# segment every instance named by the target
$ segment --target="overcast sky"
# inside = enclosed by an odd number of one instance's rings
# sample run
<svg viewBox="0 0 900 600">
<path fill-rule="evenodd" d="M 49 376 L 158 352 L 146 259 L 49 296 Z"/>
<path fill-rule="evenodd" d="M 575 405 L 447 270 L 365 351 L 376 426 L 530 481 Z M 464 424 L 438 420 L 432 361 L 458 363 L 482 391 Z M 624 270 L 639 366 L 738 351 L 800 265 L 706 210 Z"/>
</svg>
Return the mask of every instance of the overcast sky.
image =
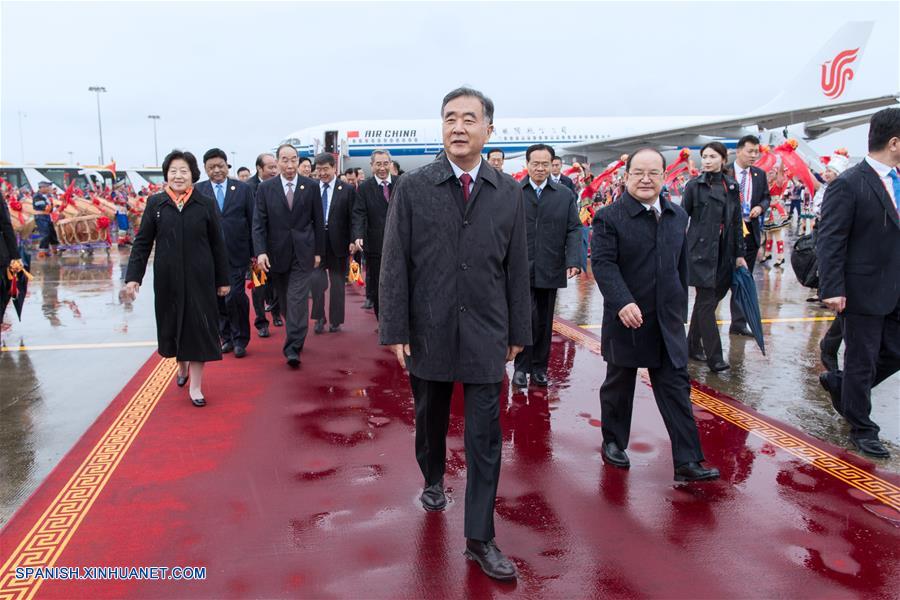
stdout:
<svg viewBox="0 0 900 600">
<path fill-rule="evenodd" d="M 741 114 L 753 110 L 774 96 L 845 21 L 870 20 L 877 22 L 851 90 L 852 97 L 883 95 L 899 91 L 900 2 L 635 3 L 377 3 L 280 3 L 242 2 L 54 3 L 2 1 L 2 16 L 2 140 L 0 160 L 21 161 L 19 111 L 27 115 L 21 120 L 26 162 L 68 162 L 70 150 L 76 162 L 96 163 L 99 154 L 96 97 L 87 87 L 100 84 L 108 90 L 101 98 L 105 158 L 127 167 L 154 163 L 153 130 L 147 115 L 158 113 L 159 159 L 174 146 L 200 153 L 214 145 L 236 154 L 236 165 L 250 165 L 257 153 L 270 148 L 292 131 L 322 122 L 371 118 L 436 118 L 442 94 L 464 82 L 479 88 L 495 99 L 497 117 Z M 814 143 L 822 154 L 844 144 L 855 154 L 865 153 L 865 126 Z M 736 65 L 759 65 L 752 76 L 740 81 Z"/>
</svg>

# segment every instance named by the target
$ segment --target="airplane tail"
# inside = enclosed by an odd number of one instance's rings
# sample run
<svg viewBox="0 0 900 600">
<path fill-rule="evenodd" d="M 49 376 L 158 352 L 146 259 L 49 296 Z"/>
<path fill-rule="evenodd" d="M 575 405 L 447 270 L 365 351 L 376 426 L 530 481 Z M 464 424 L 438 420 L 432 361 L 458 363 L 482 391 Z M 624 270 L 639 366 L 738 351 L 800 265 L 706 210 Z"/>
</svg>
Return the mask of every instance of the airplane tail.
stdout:
<svg viewBox="0 0 900 600">
<path fill-rule="evenodd" d="M 820 106 L 848 100 L 848 92 L 854 78 L 860 67 L 864 50 L 874 26 L 872 21 L 864 22 L 849 22 L 842 26 L 819 50 L 810 61 L 781 93 L 754 113 L 769 113 L 811 106 Z"/>
</svg>

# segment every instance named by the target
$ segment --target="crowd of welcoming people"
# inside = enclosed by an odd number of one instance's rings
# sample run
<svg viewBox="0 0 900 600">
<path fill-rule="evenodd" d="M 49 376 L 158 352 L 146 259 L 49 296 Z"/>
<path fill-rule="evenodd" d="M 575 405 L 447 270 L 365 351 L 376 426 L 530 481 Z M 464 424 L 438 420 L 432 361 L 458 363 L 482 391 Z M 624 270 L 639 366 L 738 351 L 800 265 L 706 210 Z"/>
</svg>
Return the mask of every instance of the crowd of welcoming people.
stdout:
<svg viewBox="0 0 900 600">
<path fill-rule="evenodd" d="M 888 456 L 871 416 L 870 389 L 900 369 L 900 109 L 888 108 L 871 117 L 868 157 L 851 168 L 845 152 L 831 156 L 817 190 L 806 189 L 780 165 L 764 171 L 756 166 L 761 140 L 749 134 L 738 141 L 733 163 L 724 144 L 711 141 L 700 150 L 700 169 L 671 177 L 665 156 L 655 148 L 638 148 L 595 176 L 581 163 L 566 169 L 552 146 L 535 143 L 525 153 L 525 169 L 512 175 L 503 172 L 504 152 L 486 147 L 493 130 L 494 103 L 478 90 L 460 87 L 444 96 L 441 105 L 444 150 L 432 163 L 404 174 L 386 149 L 372 152 L 369 176 L 357 168 L 338 172 L 333 154 L 303 157 L 288 143 L 257 157 L 255 175 L 243 168 L 230 178 L 226 152 L 212 147 L 199 160 L 190 152 L 175 149 L 163 160 L 164 189 L 147 197 L 125 276 L 125 295 L 136 297 L 155 248 L 153 286 L 159 354 L 178 360 L 177 386 L 186 386 L 194 406 L 206 406 L 202 387 L 203 365 L 228 353 L 243 359 L 251 340 L 250 303 L 254 304 L 256 336 L 269 338 L 269 320 L 286 329 L 282 351 L 288 368 L 299 369 L 311 319 L 315 334 L 339 334 L 345 318 L 345 287 L 352 265 L 366 265 L 367 303 L 377 318 L 380 343 L 390 348 L 408 373 L 415 402 L 415 454 L 424 479 L 420 500 L 426 511 L 442 511 L 448 504 L 443 482 L 453 383 L 463 383 L 467 469 L 465 551 L 492 578 L 514 580 L 517 569 L 494 543 L 494 509 L 500 466 L 499 400 L 507 362 L 513 362 L 512 386 L 550 386 L 547 369 L 557 291 L 589 267 L 603 297 L 602 354 L 608 366 L 600 394 L 604 462 L 629 469 L 628 446 L 637 368 L 648 368 L 656 401 L 672 443 L 675 480 L 704 482 L 720 475 L 704 458 L 690 404 L 689 360 L 704 361 L 714 373 L 727 369 L 714 312 L 731 287 L 732 273 L 775 255 L 774 268 L 784 264 L 784 241 L 778 234 L 795 214 L 800 232 L 815 231 L 822 302 L 839 315 L 822 346 L 826 371 L 821 378 L 836 411 L 850 423 L 851 441 L 863 454 Z M 6 202 L 1 204 L 0 273 L 19 257 Z M 732 302 L 730 335 L 752 335 L 739 305 Z M 842 371 L 835 356 L 842 340 L 846 347 Z M 695 287 L 693 314 L 687 315 L 689 287 Z"/>
</svg>

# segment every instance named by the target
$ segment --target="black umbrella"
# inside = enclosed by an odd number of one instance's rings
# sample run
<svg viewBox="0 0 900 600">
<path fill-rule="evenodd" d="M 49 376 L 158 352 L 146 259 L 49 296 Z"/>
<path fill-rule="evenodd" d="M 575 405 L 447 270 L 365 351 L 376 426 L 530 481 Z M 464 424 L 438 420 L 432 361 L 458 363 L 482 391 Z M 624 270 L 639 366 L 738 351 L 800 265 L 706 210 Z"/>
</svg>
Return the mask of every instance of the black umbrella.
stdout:
<svg viewBox="0 0 900 600">
<path fill-rule="evenodd" d="M 18 293 L 13 300 L 13 304 L 20 322 L 23 307 L 27 292 L 28 280 L 24 272 L 20 271 L 17 275 L 17 283 Z M 24 244 L 19 244 L 19 251 L 25 272 L 30 272 L 31 262 L 31 256 L 28 252 Z"/>
<path fill-rule="evenodd" d="M 755 283 L 748 269 L 744 267 L 740 267 L 733 272 L 732 293 L 740 307 L 763 355 L 766 355 L 762 327 L 761 315 Z"/>
</svg>

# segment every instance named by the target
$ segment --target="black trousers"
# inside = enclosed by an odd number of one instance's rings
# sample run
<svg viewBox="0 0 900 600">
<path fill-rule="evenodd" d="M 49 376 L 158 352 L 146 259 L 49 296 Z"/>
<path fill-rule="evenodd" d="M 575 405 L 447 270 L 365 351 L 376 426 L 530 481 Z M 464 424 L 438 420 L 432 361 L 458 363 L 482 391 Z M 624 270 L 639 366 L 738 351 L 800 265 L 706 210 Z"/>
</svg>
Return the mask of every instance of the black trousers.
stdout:
<svg viewBox="0 0 900 600">
<path fill-rule="evenodd" d="M 331 251 L 327 250 L 324 264 L 313 273 L 312 293 L 313 299 L 311 317 L 314 320 L 324 319 L 334 325 L 342 325 L 345 318 L 345 288 L 348 265 L 348 257 L 337 257 Z M 325 316 L 325 290 L 329 290 L 329 303 L 328 320 Z"/>
<path fill-rule="evenodd" d="M 312 271 L 302 269 L 299 263 L 295 258 L 289 271 L 282 273 L 272 273 L 271 281 L 274 285 L 276 294 L 285 318 L 286 335 L 283 349 L 285 356 L 292 352 L 301 354 L 308 330 L 310 281 L 312 276 Z"/>
<path fill-rule="evenodd" d="M 852 439 L 877 439 L 880 427 L 870 419 L 871 405 L 871 389 L 892 375 L 900 369 L 900 304 L 892 313 L 882 316 L 843 313 L 843 329 L 845 348 L 843 372 L 829 372 L 830 384 L 841 386 L 841 412 L 850 425 Z"/>
<path fill-rule="evenodd" d="M 488 541 L 494 538 L 494 507 L 500 472 L 502 440 L 499 417 L 499 401 L 502 382 L 484 384 L 463 383 L 465 406 L 465 422 L 464 439 L 467 469 L 464 528 L 465 536 L 470 539 Z M 415 401 L 415 441 L 416 457 L 424 478 L 426 486 L 441 482 L 445 473 L 446 457 L 446 436 L 449 428 L 451 399 L 454 383 L 423 380 L 410 374 L 411 386 Z"/>
<path fill-rule="evenodd" d="M 370 301 L 374 304 L 374 293 L 377 292 L 377 286 L 370 285 L 369 272 L 369 259 L 367 254 L 363 252 L 358 252 L 359 261 L 361 272 L 364 267 L 365 269 L 365 293 L 366 299 Z"/>
<path fill-rule="evenodd" d="M 706 354 L 708 364 L 713 365 L 724 360 L 720 336 L 715 313 L 717 306 L 727 293 L 729 288 L 721 283 L 717 288 L 707 288 L 695 287 L 696 295 L 690 322 L 688 337 L 688 344 L 690 353 L 697 353 L 702 347 Z"/>
<path fill-rule="evenodd" d="M 759 247 L 752 232 L 752 228 L 748 222 L 747 226 L 749 233 L 744 236 L 745 248 L 745 259 L 747 263 L 749 271 L 752 277 L 755 266 Z M 744 329 L 747 325 L 746 318 L 733 293 L 730 300 L 731 325 L 730 327 L 736 329 Z"/>
<path fill-rule="evenodd" d="M 527 373 L 541 373 L 546 374 L 548 365 L 551 344 L 554 312 L 557 295 L 557 289 L 531 288 L 531 312 L 533 339 L 533 344 L 525 347 L 515 358 L 515 370 Z"/>
<path fill-rule="evenodd" d="M 671 441 L 674 468 L 690 462 L 698 462 L 704 460 L 700 445 L 698 432 L 691 408 L 690 397 L 690 382 L 686 367 L 675 368 L 663 347 L 661 367 L 649 370 L 654 397 Z M 629 443 L 635 385 L 637 373 L 637 368 L 623 367 L 607 362 L 607 376 L 600 390 L 602 432 L 604 442 L 615 442 L 620 449 L 626 449 Z"/>
<path fill-rule="evenodd" d="M 374 306 L 374 310 L 377 320 L 379 313 L 379 298 L 378 289 L 380 278 L 381 255 L 373 255 L 365 253 L 366 267 L 366 297 L 371 300 Z"/>
<path fill-rule="evenodd" d="M 219 332 L 223 343 L 230 342 L 237 347 L 247 347 L 250 339 L 249 306 L 249 301 L 246 294 L 246 268 L 239 268 L 229 267 L 229 283 L 231 288 L 227 296 L 218 298 L 219 312 Z"/>
<path fill-rule="evenodd" d="M 266 314 L 265 306 L 268 302 L 271 308 L 271 312 L 273 319 L 280 318 L 281 312 L 275 290 L 275 286 L 267 281 L 267 283 L 258 287 L 254 287 L 251 293 L 255 315 L 254 326 L 258 329 L 269 324 Z M 271 273 L 268 278 L 271 279 Z"/>
<path fill-rule="evenodd" d="M 839 351 L 843 338 L 843 329 L 842 316 L 838 314 L 825 334 L 820 342 L 820 349 L 823 355 L 827 355 L 836 357 Z"/>
</svg>

